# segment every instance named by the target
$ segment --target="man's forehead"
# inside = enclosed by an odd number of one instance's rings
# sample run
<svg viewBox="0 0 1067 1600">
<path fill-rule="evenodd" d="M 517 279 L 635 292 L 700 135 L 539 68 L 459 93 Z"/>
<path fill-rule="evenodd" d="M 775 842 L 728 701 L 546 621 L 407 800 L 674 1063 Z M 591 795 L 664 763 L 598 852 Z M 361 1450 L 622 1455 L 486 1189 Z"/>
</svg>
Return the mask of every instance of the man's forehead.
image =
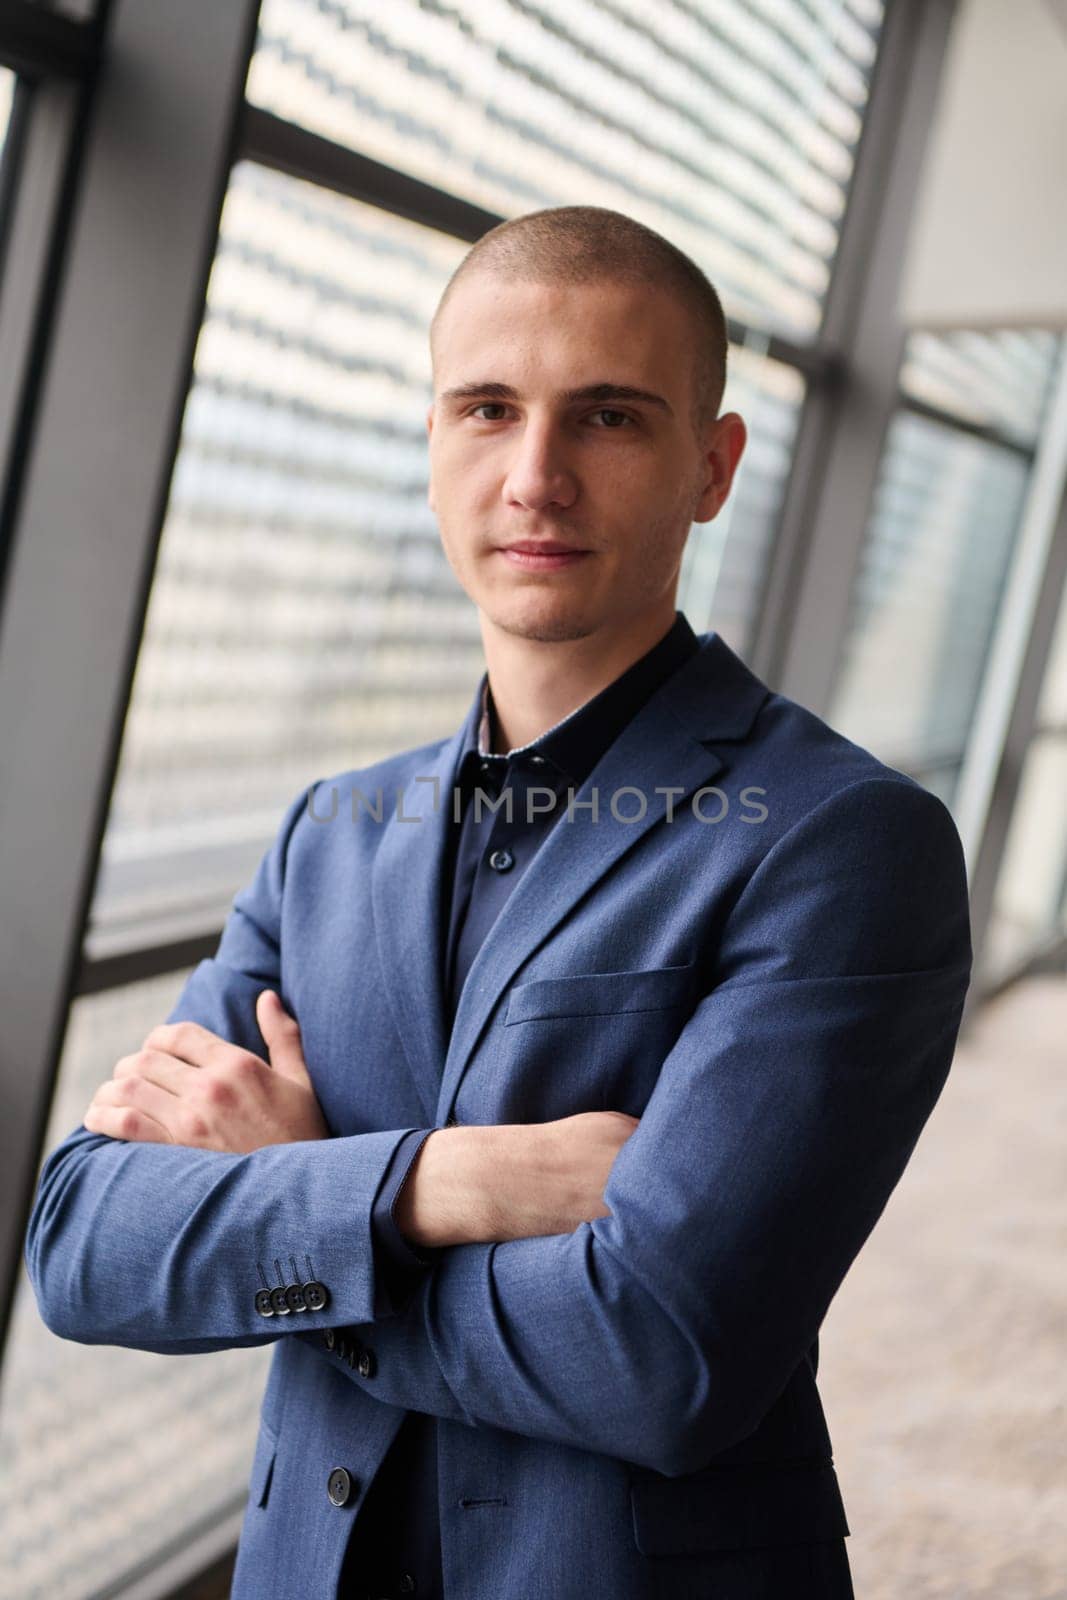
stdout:
<svg viewBox="0 0 1067 1600">
<path fill-rule="evenodd" d="M 475 382 L 498 381 L 520 388 L 525 378 L 540 381 L 553 369 L 557 393 L 607 382 L 653 390 L 661 395 L 678 387 L 677 344 L 689 342 L 685 318 L 668 296 L 648 287 L 614 281 L 550 284 L 480 275 L 469 284 L 457 285 L 456 295 L 445 308 L 434 339 L 435 373 L 440 391 Z"/>
</svg>

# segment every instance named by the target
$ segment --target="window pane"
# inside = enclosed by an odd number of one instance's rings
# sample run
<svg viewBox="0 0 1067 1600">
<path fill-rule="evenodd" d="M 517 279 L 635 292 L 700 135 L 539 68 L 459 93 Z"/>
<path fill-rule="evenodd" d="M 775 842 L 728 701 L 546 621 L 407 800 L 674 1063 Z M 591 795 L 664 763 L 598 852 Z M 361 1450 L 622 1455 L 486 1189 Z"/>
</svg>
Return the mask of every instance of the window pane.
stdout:
<svg viewBox="0 0 1067 1600">
<path fill-rule="evenodd" d="M 394 0 L 264 0 L 247 93 L 256 105 L 507 217 L 563 204 L 594 204 L 620 210 L 665 234 L 696 260 L 718 286 L 731 316 L 807 339 L 817 330 L 866 101 L 883 4 L 873 0 L 721 0 L 701 7 L 679 0 L 652 6 L 641 0 L 459 0 L 449 6 Z"/>
<path fill-rule="evenodd" d="M 960 761 L 967 738 L 1025 494 L 1029 464 L 1014 452 L 902 412 L 891 425 L 851 605 L 837 686 L 829 716 L 833 725 L 895 767 L 918 772 Z"/>
<path fill-rule="evenodd" d="M 1067 934 L 1067 908 L 1063 902 L 1067 877 L 1067 728 L 1061 734 L 1036 739 L 1028 750 L 999 874 L 993 909 L 982 954 L 982 983 L 995 982 L 1057 938 Z"/>
<path fill-rule="evenodd" d="M 1035 442 L 1057 362 L 1061 339 L 1053 332 L 1029 330 L 1003 330 L 992 332 L 961 331 L 945 334 L 914 332 L 908 337 L 901 375 L 901 388 L 905 394 L 965 420 L 986 426 L 1029 446 Z"/>
<path fill-rule="evenodd" d="M 993 982 L 1067 930 L 1067 592 L 1065 588 L 1037 708 L 1036 725 L 1040 731 L 1026 752 L 1020 786 L 998 875 L 992 913 L 983 952 L 983 982 Z"/>
<path fill-rule="evenodd" d="M 110 1346 L 83 1345 L 55 1337 L 42 1323 L 23 1266 L 3 1363 L 0 1402 L 0 1536 L 9 1591 L 25 1600 L 75 1600 L 97 1592 L 209 1519 L 240 1504 L 246 1491 L 260 1401 L 272 1352 L 269 1347 L 191 1356 L 162 1356 Z M 45 1146 L 46 1154 L 78 1125 L 93 1093 L 120 1057 L 138 1048 L 145 1034 L 173 1008 L 187 974 L 183 972 L 77 1000 L 72 1009 Z"/>
<path fill-rule="evenodd" d="M 15 83 L 15 74 L 10 70 L 0 66 L 0 161 L 2 161 L 4 148 L 10 119 L 13 100 Z"/>
<path fill-rule="evenodd" d="M 427 501 L 426 408 L 432 395 L 427 328 L 440 292 L 467 247 L 460 242 L 270 171 L 243 164 L 236 167 L 228 194 L 123 743 L 92 914 L 90 950 L 97 954 L 151 920 L 162 936 L 223 922 L 229 897 L 250 876 L 285 806 L 306 782 L 442 736 L 461 720 L 483 665 L 477 614 L 448 567 Z"/>
<path fill-rule="evenodd" d="M 744 655 L 751 642 L 786 483 L 805 385 L 800 372 L 768 358 L 755 340 L 750 347 L 731 346 L 728 359 L 728 380 L 721 411 L 738 410 L 747 423 L 749 438 L 728 501 L 714 520 L 692 526 L 684 553 L 676 603 L 698 633 L 714 627 L 734 650 Z"/>
</svg>

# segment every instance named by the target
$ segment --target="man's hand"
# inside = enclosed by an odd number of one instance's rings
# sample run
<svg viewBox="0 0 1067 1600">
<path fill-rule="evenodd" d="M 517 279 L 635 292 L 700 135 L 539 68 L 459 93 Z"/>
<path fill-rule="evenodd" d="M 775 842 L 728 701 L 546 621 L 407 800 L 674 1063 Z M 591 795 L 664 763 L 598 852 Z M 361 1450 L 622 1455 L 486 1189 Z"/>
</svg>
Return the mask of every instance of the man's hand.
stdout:
<svg viewBox="0 0 1067 1600">
<path fill-rule="evenodd" d="M 298 1025 L 272 990 L 263 990 L 256 999 L 256 1018 L 269 1052 L 269 1063 L 191 1021 L 157 1025 L 146 1037 L 140 1051 L 117 1061 L 111 1078 L 97 1090 L 82 1121 L 89 1131 L 128 1141 L 169 1143 L 241 1154 L 272 1144 L 327 1138 L 328 1133 L 303 1056 Z"/>
<path fill-rule="evenodd" d="M 464 1243 L 491 1242 L 572 1232 L 580 1223 L 611 1215 L 602 1196 L 618 1151 L 638 1126 L 638 1120 L 621 1111 L 586 1112 L 541 1124 L 463 1125 L 435 1130 L 422 1144 L 397 1198 L 395 1215 L 400 1232 L 414 1244 L 432 1248 Z"/>
</svg>

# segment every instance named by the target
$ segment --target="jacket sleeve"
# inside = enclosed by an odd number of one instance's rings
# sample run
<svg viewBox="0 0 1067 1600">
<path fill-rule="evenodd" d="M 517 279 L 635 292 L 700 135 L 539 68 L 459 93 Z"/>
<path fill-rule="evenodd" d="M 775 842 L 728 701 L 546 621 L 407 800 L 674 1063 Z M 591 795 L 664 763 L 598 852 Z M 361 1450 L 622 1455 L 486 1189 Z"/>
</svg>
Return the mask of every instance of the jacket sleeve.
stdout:
<svg viewBox="0 0 1067 1600">
<path fill-rule="evenodd" d="M 943 803 L 907 779 L 878 777 L 853 783 L 816 807 L 770 847 L 733 906 L 717 951 L 716 976 L 668 1054 L 638 1126 L 616 1157 L 603 1197 L 611 1213 L 565 1234 L 451 1248 L 422 1281 L 402 1315 L 363 1333 L 376 1358 L 371 1376 L 343 1368 L 349 1379 L 390 1404 L 605 1453 L 674 1476 L 694 1470 L 755 1429 L 814 1341 L 832 1299 L 898 1181 L 949 1071 L 969 979 L 971 952 L 965 871 L 958 833 Z M 306 1335 L 329 1358 L 322 1336 Z"/>
<path fill-rule="evenodd" d="M 388 1303 L 391 1315 L 395 1313 L 412 1291 L 419 1275 L 443 1253 L 439 1248 L 417 1247 L 402 1234 L 395 1218 L 396 1204 L 418 1153 L 434 1128 L 411 1131 L 400 1143 L 383 1178 L 382 1187 L 372 1209 L 372 1237 L 377 1278 L 384 1302 Z"/>
<path fill-rule="evenodd" d="M 244 1155 L 113 1139 L 80 1126 L 49 1155 L 42 1166 L 25 1242 L 25 1262 L 41 1316 L 53 1333 L 69 1339 L 180 1354 L 268 1343 L 301 1327 L 324 1327 L 336 1320 L 371 1320 L 392 1312 L 392 1302 L 375 1279 L 371 1211 L 391 1158 L 411 1129 L 274 1145 Z M 281 911 L 288 842 L 306 803 L 306 789 L 291 804 L 250 885 L 236 894 L 215 956 L 198 963 L 166 1021 L 191 1020 L 266 1059 L 269 1054 L 255 1018 L 255 1000 L 264 986 L 280 990 Z M 325 1306 L 266 1316 L 256 1306 L 259 1291 L 295 1282 L 324 1284 L 328 1297 Z"/>
</svg>

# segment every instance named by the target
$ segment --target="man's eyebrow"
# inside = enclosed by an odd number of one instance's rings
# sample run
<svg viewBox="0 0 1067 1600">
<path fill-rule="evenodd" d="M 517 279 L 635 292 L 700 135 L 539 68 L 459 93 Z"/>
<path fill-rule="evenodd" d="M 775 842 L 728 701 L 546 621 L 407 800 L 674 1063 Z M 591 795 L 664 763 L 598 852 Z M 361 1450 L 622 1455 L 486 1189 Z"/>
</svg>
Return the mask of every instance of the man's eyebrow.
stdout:
<svg viewBox="0 0 1067 1600">
<path fill-rule="evenodd" d="M 594 402 L 625 401 L 650 405 L 673 415 L 673 410 L 666 398 L 654 392 L 637 387 L 603 382 L 562 391 L 557 397 L 567 404 Z M 497 382 L 474 382 L 455 386 L 443 391 L 438 398 L 443 401 L 457 401 L 476 398 L 494 401 L 514 401 L 520 398 L 518 392 L 511 386 Z"/>
</svg>

